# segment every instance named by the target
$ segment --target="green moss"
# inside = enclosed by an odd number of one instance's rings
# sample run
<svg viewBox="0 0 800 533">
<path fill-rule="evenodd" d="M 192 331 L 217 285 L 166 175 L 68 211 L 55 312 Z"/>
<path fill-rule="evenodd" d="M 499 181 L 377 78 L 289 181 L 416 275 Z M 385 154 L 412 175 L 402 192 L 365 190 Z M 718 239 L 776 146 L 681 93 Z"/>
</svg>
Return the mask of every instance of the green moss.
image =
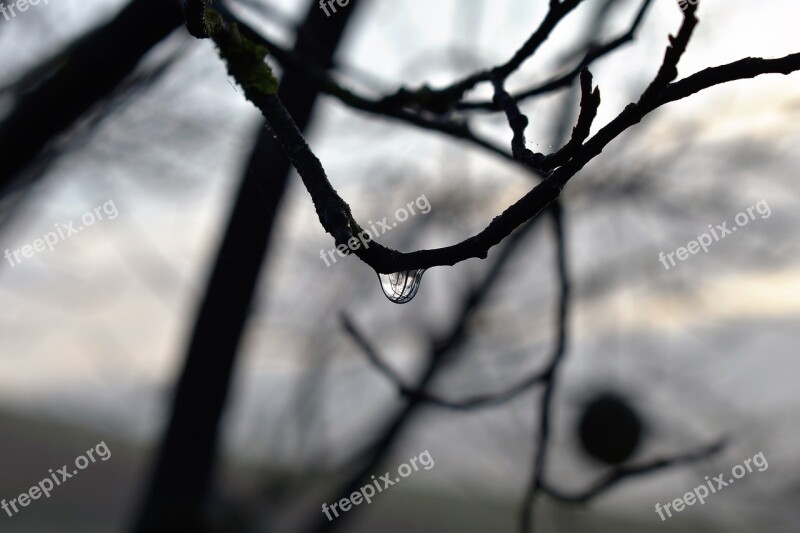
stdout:
<svg viewBox="0 0 800 533">
<path fill-rule="evenodd" d="M 238 27 L 235 23 L 226 24 L 220 13 L 210 9 L 206 9 L 204 22 L 206 30 L 218 46 L 221 56 L 226 63 L 229 74 L 243 87 L 245 94 L 251 101 L 258 96 L 277 94 L 278 82 L 269 66 L 265 63 L 265 59 L 268 54 L 268 49 L 249 40 L 240 33 Z"/>
<path fill-rule="evenodd" d="M 211 37 L 224 30 L 224 20 L 219 13 L 211 9 L 205 8 L 203 22 L 205 26 L 206 33 Z"/>
</svg>

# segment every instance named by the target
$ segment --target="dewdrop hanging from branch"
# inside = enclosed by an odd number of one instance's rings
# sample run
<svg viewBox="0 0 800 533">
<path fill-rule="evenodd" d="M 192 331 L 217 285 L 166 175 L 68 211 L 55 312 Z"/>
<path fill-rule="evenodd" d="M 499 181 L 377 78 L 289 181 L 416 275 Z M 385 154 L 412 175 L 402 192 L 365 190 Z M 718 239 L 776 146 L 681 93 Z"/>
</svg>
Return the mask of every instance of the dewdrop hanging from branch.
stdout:
<svg viewBox="0 0 800 533">
<path fill-rule="evenodd" d="M 378 274 L 382 289 L 387 298 L 394 303 L 402 304 L 411 301 L 417 293 L 424 273 L 426 269 L 420 269 L 386 274 Z"/>
<path fill-rule="evenodd" d="M 682 79 L 678 79 L 678 66 L 698 22 L 695 2 L 687 2 L 681 26 L 676 35 L 671 35 L 659 71 L 638 99 L 630 104 L 592 135 L 590 131 L 600 103 L 599 93 L 585 67 L 581 71 L 581 109 L 570 141 L 551 155 L 533 153 L 522 142 L 528 119 L 519 110 L 517 103 L 503 88 L 504 81 L 536 52 L 557 24 L 582 1 L 578 0 L 551 0 L 548 14 L 539 27 L 511 59 L 499 66 L 474 73 L 448 87 L 433 92 L 437 102 L 451 105 L 479 83 L 492 82 L 495 86 L 495 105 L 505 111 L 513 133 L 511 154 L 514 159 L 542 176 L 542 180 L 498 215 L 481 231 L 455 244 L 437 248 L 400 252 L 375 243 L 368 248 L 360 248 L 353 253 L 380 274 L 415 272 L 437 266 L 452 266 L 472 258 L 486 259 L 490 249 L 502 242 L 518 228 L 538 215 L 559 197 L 565 185 L 610 144 L 656 109 L 714 86 L 771 73 L 789 74 L 800 70 L 800 52 L 773 59 L 748 57 L 731 63 L 707 68 Z M 213 38 L 228 66 L 228 71 L 245 90 L 246 98 L 258 108 L 300 177 L 313 202 L 322 227 L 333 237 L 338 248 L 364 231 L 352 215 L 350 207 L 332 186 L 319 159 L 315 156 L 277 95 L 277 81 L 265 61 L 267 50 L 257 33 L 243 26 L 246 36 L 240 33 L 236 24 L 225 20 L 219 13 L 207 9 L 204 0 L 186 0 L 187 29 L 197 38 Z M 424 92 L 398 91 L 399 97 L 370 100 L 343 89 L 330 80 L 322 79 L 321 87 L 347 104 L 382 114 L 410 113 L 407 118 L 413 122 L 421 118 L 412 108 L 430 106 Z M 389 279 L 389 290 L 400 301 L 408 301 L 410 296 L 403 296 L 408 285 L 401 277 Z M 404 276 L 416 279 L 418 274 Z"/>
<path fill-rule="evenodd" d="M 318 159 L 308 150 L 309 157 L 304 159 L 293 148 L 293 144 L 308 147 L 290 117 L 277 98 L 278 83 L 265 59 L 268 53 L 266 47 L 255 44 L 240 33 L 236 24 L 226 22 L 218 12 L 206 8 L 204 0 L 186 0 L 187 29 L 196 38 L 211 38 L 217 46 L 230 74 L 242 87 L 248 100 L 259 108 L 292 162 L 315 202 L 315 206 L 323 226 L 339 242 L 348 242 L 353 236 L 365 233 L 353 218 L 348 205 L 335 191 L 328 180 Z M 389 300 L 395 303 L 407 303 L 417 294 L 425 268 L 391 273 L 378 273 L 382 290 Z M 321 192 L 324 203 L 317 200 Z"/>
</svg>

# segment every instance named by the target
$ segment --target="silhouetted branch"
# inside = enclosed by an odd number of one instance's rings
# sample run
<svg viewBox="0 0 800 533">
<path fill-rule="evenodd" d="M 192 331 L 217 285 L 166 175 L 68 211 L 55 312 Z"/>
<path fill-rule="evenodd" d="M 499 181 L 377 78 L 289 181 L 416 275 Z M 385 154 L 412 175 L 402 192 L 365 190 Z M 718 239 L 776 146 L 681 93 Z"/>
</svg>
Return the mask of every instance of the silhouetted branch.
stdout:
<svg viewBox="0 0 800 533">
<path fill-rule="evenodd" d="M 685 12 L 683 22 L 677 36 L 669 36 L 670 46 L 667 47 L 662 64 L 653 80 L 641 96 L 638 105 L 645 110 L 646 106 L 656 102 L 658 98 L 669 83 L 673 81 L 678 75 L 677 66 L 688 45 L 689 41 L 698 21 L 695 15 L 697 4 L 689 4 Z"/>
<path fill-rule="evenodd" d="M 31 81 L 39 78 L 40 82 L 22 92 L 17 102 L 0 124 L 0 142 L 3 152 L 0 162 L 0 198 L 27 182 L 17 182 L 24 170 L 62 134 L 70 129 L 100 101 L 110 96 L 133 71 L 144 56 L 181 26 L 182 12 L 174 2 L 163 2 L 159 0 L 131 0 L 110 20 L 99 25 L 66 46 L 68 53 L 54 56 L 40 65 L 41 69 L 33 70 Z"/>
<path fill-rule="evenodd" d="M 132 531 L 146 533 L 157 531 L 209 531 L 218 527 L 210 525 L 208 502 L 214 495 L 214 472 L 218 457 L 220 423 L 229 394 L 237 362 L 242 335 L 251 312 L 262 267 L 274 234 L 275 222 L 290 176 L 291 165 L 268 129 L 259 126 L 255 129 L 256 137 L 227 221 L 194 321 L 177 381 L 168 419 L 142 504 Z M 308 3 L 310 8 L 299 30 L 294 47 L 321 68 L 327 68 L 357 10 L 358 0 L 350 0 L 350 10 L 329 21 L 313 1 Z M 281 79 L 280 92 L 300 128 L 306 128 L 320 93 L 296 74 L 288 73 Z M 204 22 L 200 13 L 194 12 L 195 26 Z M 234 57 L 232 61 L 246 61 L 251 59 Z M 222 38 L 236 38 L 233 33 Z M 205 28 L 196 28 L 192 30 L 202 32 Z"/>
<path fill-rule="evenodd" d="M 424 367 L 415 381 L 413 390 L 425 390 L 441 372 L 454 353 L 467 339 L 470 320 L 486 300 L 514 255 L 519 250 L 524 239 L 534 228 L 538 219 L 534 219 L 514 233 L 505 241 L 499 252 L 480 282 L 470 289 L 462 301 L 449 330 L 440 338 L 431 338 L 428 343 L 428 348 Z M 397 439 L 419 408 L 427 404 L 416 397 L 408 396 L 405 404 L 379 432 L 379 436 L 364 449 L 352 454 L 359 461 L 356 471 L 330 501 L 336 501 L 357 490 L 390 452 Z M 320 520 L 312 531 L 316 533 L 326 532 L 341 524 L 341 520 L 350 515 L 344 515 L 335 522 Z"/>
<path fill-rule="evenodd" d="M 556 338 L 554 351 L 550 361 L 544 372 L 543 380 L 544 382 L 539 412 L 539 423 L 529 483 L 521 505 L 520 518 L 520 532 L 525 533 L 532 531 L 533 525 L 531 518 L 536 495 L 540 489 L 545 473 L 545 465 L 549 441 L 552 400 L 556 384 L 556 372 L 566 353 L 569 312 L 570 284 L 568 269 L 566 241 L 561 210 L 555 212 L 553 219 L 554 233 L 556 244 L 556 269 L 558 277 L 558 310 L 556 324 Z"/>
<path fill-rule="evenodd" d="M 581 96 L 580 113 L 570 139 L 559 151 L 547 156 L 543 156 L 538 167 L 545 171 L 559 167 L 569 160 L 589 136 L 591 127 L 596 116 L 601 102 L 599 88 L 592 89 L 592 76 L 588 69 L 584 69 L 581 73 L 580 80 Z"/>
<path fill-rule="evenodd" d="M 506 115 L 509 126 L 513 133 L 511 143 L 513 157 L 527 166 L 531 168 L 537 168 L 544 154 L 536 154 L 526 146 L 525 130 L 529 124 L 529 119 L 521 111 L 515 102 L 504 88 L 504 80 L 498 77 L 493 80 L 494 90 L 494 102 L 504 110 Z"/>
<path fill-rule="evenodd" d="M 383 359 L 371 343 L 367 339 L 365 335 L 356 327 L 352 320 L 346 312 L 342 312 L 340 318 L 344 329 L 362 350 L 372 364 L 385 376 L 396 385 L 399 390 L 404 390 L 407 388 L 402 377 L 387 363 Z"/>
<path fill-rule="evenodd" d="M 427 110 L 436 113 L 442 113 L 449 109 L 462 98 L 465 92 L 472 89 L 481 82 L 489 82 L 494 76 L 504 80 L 520 67 L 528 58 L 532 57 L 543 43 L 547 40 L 554 29 L 563 19 L 567 15 L 580 4 L 582 0 L 551 0 L 548 13 L 538 28 L 508 61 L 498 66 L 476 72 L 442 89 L 434 89 L 424 86 L 418 90 L 401 89 L 392 95 L 385 97 L 382 102 L 393 107 L 411 106 Z"/>
<path fill-rule="evenodd" d="M 512 95 L 513 100 L 517 102 L 536 97 L 570 86 L 573 81 L 581 72 L 595 61 L 612 52 L 629 42 L 633 41 L 635 34 L 642 22 L 645 14 L 653 0 L 644 0 L 629 29 L 622 35 L 604 44 L 590 46 L 583 58 L 573 69 L 566 73 L 555 77 L 534 87 Z M 501 110 L 501 106 L 493 101 L 473 102 L 463 101 L 456 104 L 456 109 L 463 110 L 482 109 L 480 110 L 494 111 Z"/>
<path fill-rule="evenodd" d="M 656 472 L 664 469 L 698 461 L 705 459 L 723 450 L 725 443 L 723 439 L 698 450 L 671 457 L 661 458 L 638 464 L 627 465 L 616 468 L 584 490 L 572 493 L 565 492 L 543 481 L 539 485 L 542 492 L 553 498 L 563 502 L 572 503 L 585 503 L 617 486 L 621 482 L 630 478 Z"/>
<path fill-rule="evenodd" d="M 547 376 L 546 372 L 538 372 L 522 380 L 515 385 L 501 392 L 475 395 L 459 400 L 449 400 L 437 395 L 411 386 L 405 383 L 404 379 L 389 365 L 374 346 L 356 326 L 347 313 L 342 313 L 342 319 L 343 327 L 360 348 L 374 367 L 387 378 L 394 383 L 400 393 L 412 400 L 426 403 L 435 406 L 449 409 L 466 411 L 486 407 L 492 407 L 501 405 L 517 397 L 542 381 Z"/>
<path fill-rule="evenodd" d="M 440 117 L 431 117 L 429 112 L 419 113 L 420 109 L 414 110 L 398 105 L 389 98 L 369 98 L 335 80 L 328 71 L 319 68 L 302 56 L 287 50 L 259 33 L 226 8 L 225 2 L 221 2 L 218 7 L 225 18 L 236 22 L 242 34 L 252 41 L 269 49 L 271 55 L 284 69 L 302 74 L 307 80 L 321 91 L 337 99 L 350 108 L 374 115 L 396 120 L 427 130 L 445 134 L 455 139 L 467 142 L 509 161 L 517 162 L 508 152 L 494 142 L 472 130 L 467 120 L 447 119 Z"/>
<path fill-rule="evenodd" d="M 402 253 L 374 243 L 369 247 L 360 247 L 354 253 L 377 272 L 387 273 L 455 264 L 470 258 L 485 258 L 489 249 L 503 240 L 518 227 L 535 216 L 558 196 L 566 183 L 592 159 L 601 153 L 604 147 L 651 111 L 666 102 L 663 96 L 677 74 L 677 64 L 688 43 L 697 20 L 694 14 L 697 6 L 689 5 L 684 15 L 684 20 L 677 37 L 672 38 L 659 72 L 637 103 L 632 104 L 579 148 L 567 162 L 493 220 L 484 230 L 454 245 L 441 248 Z M 261 49 L 240 35 L 234 26 L 229 25 L 217 14 L 212 20 L 213 32 L 206 32 L 215 39 L 228 63 L 230 72 L 244 88 L 248 98 L 261 110 L 302 179 L 314 203 L 323 228 L 334 237 L 337 245 L 343 245 L 365 232 L 353 218 L 348 205 L 331 186 L 320 162 L 311 151 L 271 87 L 271 73 L 264 63 Z M 521 50 L 533 52 L 549 33 L 551 25 L 561 18 L 553 13 L 566 14 L 578 1 L 561 3 L 553 2 L 548 20 Z M 758 69 L 763 71 L 782 72 L 787 67 L 785 58 L 781 60 L 759 60 Z M 495 76 L 501 78 L 514 70 L 521 63 L 522 52 L 507 63 L 493 70 Z M 741 68 L 738 73 L 743 77 L 752 77 L 752 68 Z M 706 74 L 706 80 L 714 81 L 714 77 Z M 202 5 L 201 0 L 188 3 Z"/>
<path fill-rule="evenodd" d="M 765 74 L 776 73 L 787 75 L 800 70 L 800 52 L 774 59 L 768 59 L 748 57 L 734 62 L 719 66 L 707 68 L 683 79 L 672 83 L 664 89 L 658 101 L 659 106 L 685 98 L 703 90 L 718 85 L 734 81 L 752 78 Z"/>
<path fill-rule="evenodd" d="M 581 90 L 581 98 L 580 113 L 570 139 L 564 147 L 553 154 L 547 155 L 540 153 L 536 153 L 526 147 L 524 131 L 530 121 L 520 110 L 516 102 L 505 90 L 503 86 L 503 80 L 499 78 L 493 80 L 495 91 L 494 101 L 505 111 L 509 125 L 513 133 L 512 144 L 512 154 L 514 158 L 531 168 L 538 171 L 544 171 L 551 170 L 566 163 L 577 151 L 590 133 L 590 129 L 600 104 L 600 96 L 599 89 L 592 90 L 592 75 L 587 69 L 581 72 L 580 84 Z"/>
</svg>

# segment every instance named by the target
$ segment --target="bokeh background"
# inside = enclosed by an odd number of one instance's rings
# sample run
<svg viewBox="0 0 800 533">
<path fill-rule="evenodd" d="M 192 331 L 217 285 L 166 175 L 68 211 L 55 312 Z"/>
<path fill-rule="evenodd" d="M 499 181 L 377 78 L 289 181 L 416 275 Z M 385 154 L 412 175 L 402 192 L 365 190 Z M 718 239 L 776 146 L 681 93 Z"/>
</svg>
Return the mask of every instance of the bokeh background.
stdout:
<svg viewBox="0 0 800 533">
<path fill-rule="evenodd" d="M 553 445 L 547 477 L 566 489 L 586 486 L 606 469 L 583 453 L 575 429 L 583 404 L 605 390 L 623 394 L 646 423 L 636 460 L 681 453 L 725 436 L 725 451 L 701 462 L 631 479 L 582 508 L 543 501 L 535 513 L 539 531 L 799 531 L 800 459 L 798 448 L 800 265 L 797 171 L 800 160 L 800 74 L 734 82 L 662 108 L 617 140 L 568 185 L 563 199 L 573 291 L 570 341 L 555 400 Z M 123 532 L 132 521 L 163 429 L 191 326 L 260 115 L 227 75 L 212 46 L 179 31 L 150 53 L 139 70 L 168 65 L 125 98 L 64 134 L 64 148 L 36 181 L 0 204 L 0 251 L 18 248 L 111 199 L 120 216 L 99 223 L 16 266 L 0 265 L 0 498 L 10 499 L 103 440 L 113 455 L 11 518 L 0 512 L 0 531 Z M 299 531 L 346 473 L 348 461 L 367 445 L 403 400 L 343 331 L 339 316 L 345 310 L 402 375 L 415 376 L 428 339 L 449 328 L 467 290 L 485 275 L 490 258 L 427 271 L 417 298 L 403 306 L 387 301 L 371 268 L 351 257 L 327 267 L 318 254 L 334 245 L 317 220 L 309 197 L 296 176 L 290 180 L 243 342 L 223 425 L 216 505 L 255 531 Z M 359 221 L 377 221 L 424 194 L 432 206 L 379 239 L 403 250 L 448 245 L 475 233 L 532 186 L 530 178 L 512 164 L 467 144 L 350 109 L 323 95 L 307 138 Z M 537 395 L 532 391 L 503 406 L 468 413 L 423 407 L 377 476 L 428 449 L 436 467 L 419 472 L 353 513 L 342 531 L 513 531 L 531 463 Z M 386 94 L 400 86 L 441 85 L 510 57 L 546 13 L 547 1 L 369 0 L 362 6 L 337 54 L 342 74 L 369 94 Z M 545 223 L 532 230 L 482 307 L 469 321 L 469 340 L 432 388 L 451 398 L 501 389 L 544 364 L 552 342 L 555 283 L 552 236 Z M 776 57 L 797 51 L 797 0 L 702 2 L 699 26 L 680 67 L 681 76 L 747 56 Z M 29 69 L 120 9 L 124 2 L 59 0 L 0 21 L 0 114 L 14 109 L 13 84 Z M 591 67 L 603 99 L 595 130 L 640 94 L 658 68 L 669 33 L 678 28 L 681 16 L 673 1 L 657 0 L 632 43 Z M 527 87 L 565 69 L 599 2 L 588 0 L 511 80 L 510 89 Z M 770 465 L 663 523 L 652 510 L 761 451 Z M 250 0 L 233 4 L 237 12 L 279 43 L 290 46 L 307 1 Z M 670 252 L 763 199 L 772 211 L 668 271 L 657 261 L 659 252 Z M 522 106 L 532 121 L 527 136 L 532 149 L 547 150 L 571 92 L 565 90 Z M 639 3 L 619 0 L 600 31 L 604 37 L 626 31 Z M 481 115 L 477 129 L 507 147 L 511 135 L 502 115 Z M 469 94 L 474 99 L 490 97 L 485 88 Z"/>
</svg>

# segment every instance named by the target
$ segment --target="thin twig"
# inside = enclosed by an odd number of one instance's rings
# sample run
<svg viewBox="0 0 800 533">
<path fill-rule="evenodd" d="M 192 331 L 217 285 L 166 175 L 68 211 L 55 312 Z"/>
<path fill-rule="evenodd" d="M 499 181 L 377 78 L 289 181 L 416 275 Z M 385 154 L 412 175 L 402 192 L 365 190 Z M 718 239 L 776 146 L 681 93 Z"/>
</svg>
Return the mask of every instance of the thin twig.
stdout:
<svg viewBox="0 0 800 533">
<path fill-rule="evenodd" d="M 585 503 L 598 496 L 614 488 L 620 483 L 630 478 L 652 473 L 668 468 L 703 460 L 721 451 L 725 445 L 725 440 L 720 440 L 695 451 L 688 452 L 675 456 L 656 459 L 642 463 L 623 466 L 616 468 L 583 490 L 571 493 L 559 489 L 543 481 L 539 485 L 542 492 L 555 499 L 563 502 L 580 504 Z"/>
<path fill-rule="evenodd" d="M 393 107 L 407 106 L 411 105 L 437 113 L 442 113 L 453 107 L 455 103 L 462 99 L 464 93 L 472 89 L 481 82 L 488 82 L 494 77 L 506 78 L 519 68 L 526 60 L 532 57 L 549 37 L 552 32 L 565 17 L 580 4 L 583 0 L 551 0 L 548 12 L 540 25 L 528 39 L 514 54 L 508 61 L 496 67 L 476 72 L 442 89 L 431 89 L 427 85 L 416 91 L 401 89 L 381 101 Z"/>
<path fill-rule="evenodd" d="M 570 294 L 570 279 L 568 269 L 566 237 L 564 229 L 562 212 L 558 211 L 553 217 L 554 233 L 556 244 L 556 266 L 559 290 L 558 299 L 558 311 L 556 323 L 556 338 L 554 351 L 545 372 L 543 389 L 538 413 L 539 423 L 530 478 L 527 489 L 522 501 L 520 512 L 520 532 L 531 533 L 533 526 L 532 515 L 536 496 L 544 479 L 550 432 L 553 397 L 556 385 L 556 372 L 566 353 Z"/>
<path fill-rule="evenodd" d="M 677 37 L 673 38 L 658 74 L 637 103 L 629 105 L 625 110 L 579 148 L 567 162 L 493 220 L 480 232 L 456 244 L 441 248 L 402 253 L 374 242 L 368 247 L 360 247 L 354 253 L 377 272 L 386 273 L 427 268 L 443 265 L 451 266 L 470 258 L 485 258 L 489 250 L 507 237 L 519 226 L 536 216 L 559 195 L 565 184 L 624 131 L 637 123 L 652 110 L 668 101 L 670 82 L 677 74 L 677 63 L 685 49 L 697 20 L 694 14 L 695 6 L 689 6 Z M 349 206 L 333 189 L 319 161 L 310 150 L 276 95 L 260 92 L 253 93 L 253 80 L 232 72 L 238 81 L 243 84 L 248 97 L 262 112 L 295 166 L 314 202 L 323 228 L 334 237 L 337 246 L 366 233 L 351 215 Z M 794 71 L 797 61 L 790 56 L 781 59 L 738 62 L 733 74 L 730 67 L 725 69 L 725 81 L 752 77 L 760 73 Z M 224 24 L 215 41 L 219 43 L 231 30 Z M 706 71 L 702 81 L 715 85 L 716 77 Z M 576 2 L 563 2 L 562 7 Z"/>
<path fill-rule="evenodd" d="M 633 40 L 636 32 L 641 24 L 648 8 L 652 4 L 652 0 L 644 0 L 631 25 L 625 33 L 605 44 L 590 46 L 581 61 L 571 70 L 542 83 L 532 88 L 513 94 L 512 98 L 517 102 L 544 95 L 570 86 L 575 78 L 579 76 L 582 70 L 588 67 L 595 61 L 607 55 Z M 463 110 L 478 110 L 497 111 L 502 109 L 493 101 L 483 101 L 477 102 L 463 101 L 456 104 L 456 109 Z"/>
<path fill-rule="evenodd" d="M 462 411 L 468 411 L 486 407 L 493 407 L 502 405 L 531 389 L 535 385 L 543 381 L 547 374 L 543 372 L 537 372 L 505 390 L 497 393 L 480 394 L 457 400 L 449 400 L 428 391 L 415 388 L 407 384 L 403 378 L 388 364 L 375 347 L 360 330 L 346 313 L 342 313 L 341 318 L 345 330 L 361 349 L 371 364 L 397 387 L 398 391 L 410 400 L 423 402 L 438 407 Z"/>
</svg>

